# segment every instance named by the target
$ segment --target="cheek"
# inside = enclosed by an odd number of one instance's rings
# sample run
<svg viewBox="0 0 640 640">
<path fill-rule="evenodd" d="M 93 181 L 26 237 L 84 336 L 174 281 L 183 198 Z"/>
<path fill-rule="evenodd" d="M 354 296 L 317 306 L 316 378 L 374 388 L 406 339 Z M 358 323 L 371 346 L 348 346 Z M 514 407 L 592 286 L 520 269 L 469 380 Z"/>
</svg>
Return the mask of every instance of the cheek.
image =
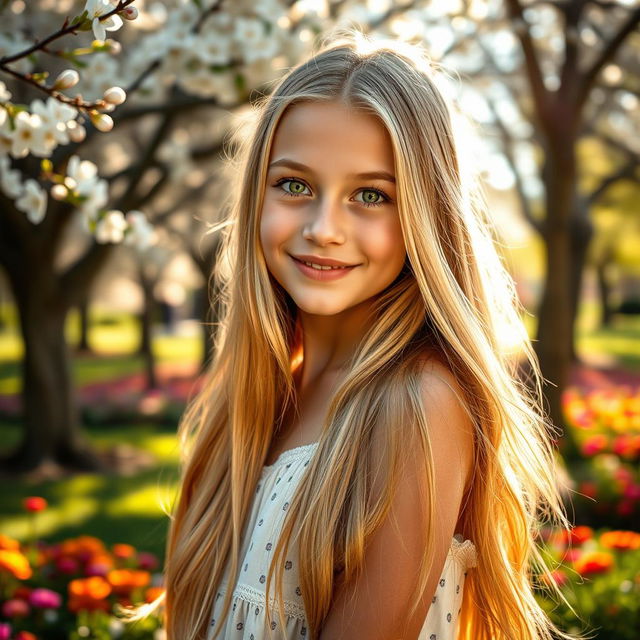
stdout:
<svg viewBox="0 0 640 640">
<path fill-rule="evenodd" d="M 405 252 L 404 243 L 399 220 L 395 218 L 377 221 L 376 229 L 370 229 L 362 235 L 366 242 L 365 249 L 371 261 L 380 263 L 384 268 L 394 269 L 398 263 L 402 264 L 404 262 Z"/>
<path fill-rule="evenodd" d="M 260 239 L 265 255 L 269 260 L 269 252 L 273 251 L 283 242 L 287 239 L 291 232 L 291 219 L 276 207 L 269 206 L 265 206 L 262 211 L 260 225 Z"/>
</svg>

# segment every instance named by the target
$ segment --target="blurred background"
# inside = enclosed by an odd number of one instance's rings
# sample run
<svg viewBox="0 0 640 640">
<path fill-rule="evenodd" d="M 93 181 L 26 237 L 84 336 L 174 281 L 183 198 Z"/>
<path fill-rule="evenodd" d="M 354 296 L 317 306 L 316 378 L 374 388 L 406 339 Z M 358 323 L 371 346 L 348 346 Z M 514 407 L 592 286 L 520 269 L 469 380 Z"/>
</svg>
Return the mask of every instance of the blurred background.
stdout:
<svg viewBox="0 0 640 640">
<path fill-rule="evenodd" d="M 640 62 L 640 2 L 580 0 L 353 1 L 337 0 L 0 0 L 0 472 L 6 489 L 0 495 L 0 638 L 163 638 L 159 622 L 152 618 L 132 632 L 113 617 L 114 604 L 151 600 L 160 590 L 168 511 L 177 487 L 179 453 L 175 430 L 186 402 L 196 391 L 215 331 L 214 283 L 210 281 L 219 236 L 210 229 L 224 214 L 231 132 L 241 127 L 252 103 L 337 26 L 356 26 L 368 34 L 422 43 L 442 71 L 441 86 L 462 112 L 463 162 L 480 174 L 498 249 L 514 279 L 546 381 L 547 410 L 558 430 L 558 457 L 566 479 L 565 499 L 574 530 L 539 533 L 554 569 L 553 579 L 575 610 L 537 594 L 554 621 L 567 631 L 590 630 L 595 638 L 640 639 Z M 518 337 L 504 336 L 517 351 Z"/>
</svg>

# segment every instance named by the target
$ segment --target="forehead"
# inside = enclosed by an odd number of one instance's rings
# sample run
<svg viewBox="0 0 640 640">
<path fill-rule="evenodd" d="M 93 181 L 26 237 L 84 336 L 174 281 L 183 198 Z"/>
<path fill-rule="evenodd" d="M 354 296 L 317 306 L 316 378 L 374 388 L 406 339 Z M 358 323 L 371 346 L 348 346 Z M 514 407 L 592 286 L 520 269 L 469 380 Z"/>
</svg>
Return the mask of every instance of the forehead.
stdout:
<svg viewBox="0 0 640 640">
<path fill-rule="evenodd" d="M 394 169 L 394 160 L 391 139 L 386 128 L 377 116 L 362 109 L 355 108 L 338 101 L 332 102 L 304 102 L 295 104 L 287 108 L 280 120 L 275 131 L 270 153 L 270 162 L 285 156 L 306 163 L 325 164 L 330 161 L 339 165 L 357 164 L 360 170 L 385 170 L 392 173 Z"/>
</svg>

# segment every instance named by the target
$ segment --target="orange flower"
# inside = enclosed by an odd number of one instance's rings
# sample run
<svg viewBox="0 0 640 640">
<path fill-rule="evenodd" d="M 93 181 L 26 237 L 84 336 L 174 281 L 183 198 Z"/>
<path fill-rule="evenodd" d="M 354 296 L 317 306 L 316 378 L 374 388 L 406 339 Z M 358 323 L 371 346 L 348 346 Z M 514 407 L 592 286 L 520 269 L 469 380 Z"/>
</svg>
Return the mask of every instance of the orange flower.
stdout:
<svg viewBox="0 0 640 640">
<path fill-rule="evenodd" d="M 120 559 L 127 559 L 132 557 L 136 555 L 136 550 L 133 546 L 128 544 L 121 543 L 119 544 L 114 544 L 112 549 L 114 556 Z"/>
<path fill-rule="evenodd" d="M 81 537 L 66 540 L 60 543 L 58 549 L 59 555 L 63 555 L 72 556 L 81 559 L 86 559 L 98 553 L 107 553 L 103 543 L 100 539 L 90 536 L 79 536 Z"/>
<path fill-rule="evenodd" d="M 94 576 L 87 578 L 80 578 L 70 581 L 68 585 L 68 591 L 70 596 L 75 597 L 89 597 L 95 599 L 103 599 L 109 596 L 111 592 L 111 587 L 105 579 L 99 576 Z"/>
<path fill-rule="evenodd" d="M 80 610 L 90 610 L 101 609 L 105 611 L 109 611 L 111 607 L 110 603 L 105 599 L 111 594 L 112 590 L 111 586 L 102 576 L 94 576 L 87 578 L 80 578 L 70 581 L 68 585 L 69 601 L 68 607 L 71 611 L 76 613 Z"/>
<path fill-rule="evenodd" d="M 112 586 L 114 593 L 121 595 L 129 595 L 133 589 L 149 586 L 151 577 L 148 571 L 125 569 L 116 569 L 111 571 L 107 575 L 107 579 Z"/>
<path fill-rule="evenodd" d="M 24 499 L 23 504 L 27 511 L 36 512 L 44 510 L 48 505 L 47 501 L 43 498 L 38 496 L 32 496 Z"/>
<path fill-rule="evenodd" d="M 593 539 L 593 530 L 587 526 L 578 526 L 569 530 L 565 529 L 558 530 L 553 533 L 551 537 L 552 544 L 559 546 L 565 546 L 569 545 L 574 546 L 579 546 L 588 540 Z"/>
<path fill-rule="evenodd" d="M 30 632 L 26 631 L 22 631 L 18 632 L 15 637 L 15 640 L 38 640 L 37 636 Z"/>
<path fill-rule="evenodd" d="M 593 551 L 582 554 L 575 562 L 574 565 L 575 570 L 582 576 L 607 572 L 613 566 L 613 556 L 607 552 Z"/>
<path fill-rule="evenodd" d="M 7 536 L 0 534 L 0 549 L 10 550 L 15 551 L 20 551 L 20 543 L 17 541 Z"/>
<path fill-rule="evenodd" d="M 149 587 L 145 593 L 145 602 L 149 603 L 152 602 L 162 595 L 166 590 L 162 587 Z"/>
<path fill-rule="evenodd" d="M 18 551 L 6 550 L 0 550 L 0 570 L 5 570 L 13 574 L 17 579 L 26 580 L 32 576 L 32 570 L 26 557 Z"/>
<path fill-rule="evenodd" d="M 588 540 L 593 539 L 593 531 L 591 527 L 585 526 L 577 526 L 569 531 L 570 540 L 571 544 L 576 545 L 581 545 Z"/>
<path fill-rule="evenodd" d="M 635 550 L 640 548 L 640 534 L 632 531 L 609 531 L 601 535 L 600 540 L 601 544 L 605 547 L 618 550 Z"/>
</svg>

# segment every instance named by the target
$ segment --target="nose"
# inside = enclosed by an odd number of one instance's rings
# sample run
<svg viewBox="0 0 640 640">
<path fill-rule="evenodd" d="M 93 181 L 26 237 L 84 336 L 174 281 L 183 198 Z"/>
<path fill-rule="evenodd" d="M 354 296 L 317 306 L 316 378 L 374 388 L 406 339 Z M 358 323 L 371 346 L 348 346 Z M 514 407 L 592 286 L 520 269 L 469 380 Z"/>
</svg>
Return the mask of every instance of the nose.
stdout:
<svg viewBox="0 0 640 640">
<path fill-rule="evenodd" d="M 303 237 L 307 240 L 309 240 L 320 246 L 332 243 L 342 244 L 345 240 L 344 223 L 345 220 L 340 202 L 334 199 L 326 197 L 316 200 L 317 204 L 309 208 L 309 218 L 306 222 L 303 232 Z"/>
</svg>

